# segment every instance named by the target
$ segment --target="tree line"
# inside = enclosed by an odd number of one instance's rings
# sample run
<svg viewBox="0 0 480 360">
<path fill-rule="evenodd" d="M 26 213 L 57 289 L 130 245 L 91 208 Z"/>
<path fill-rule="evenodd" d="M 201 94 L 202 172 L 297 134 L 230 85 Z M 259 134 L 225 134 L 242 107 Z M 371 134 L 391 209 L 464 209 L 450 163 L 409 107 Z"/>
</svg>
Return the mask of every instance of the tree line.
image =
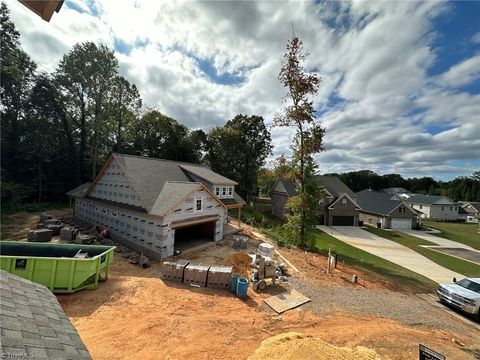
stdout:
<svg viewBox="0 0 480 360">
<path fill-rule="evenodd" d="M 94 179 L 102 165 L 112 151 L 123 153 L 196 163 L 205 163 L 217 171 L 239 183 L 237 190 L 241 196 L 248 197 L 256 192 L 257 173 L 272 149 L 270 134 L 262 117 L 239 114 L 222 126 L 215 127 L 206 133 L 202 130 L 192 130 L 159 110 L 145 107 L 138 88 L 119 73 L 118 61 L 113 50 L 102 44 L 86 42 L 76 44 L 60 61 L 52 73 L 39 71 L 36 64 L 21 47 L 20 35 L 11 19 L 6 4 L 2 3 L 0 7 L 2 61 L 0 78 L 1 114 L 1 189 L 3 209 L 15 209 L 25 203 L 62 201 L 65 197 L 65 192 L 85 182 Z"/>
</svg>

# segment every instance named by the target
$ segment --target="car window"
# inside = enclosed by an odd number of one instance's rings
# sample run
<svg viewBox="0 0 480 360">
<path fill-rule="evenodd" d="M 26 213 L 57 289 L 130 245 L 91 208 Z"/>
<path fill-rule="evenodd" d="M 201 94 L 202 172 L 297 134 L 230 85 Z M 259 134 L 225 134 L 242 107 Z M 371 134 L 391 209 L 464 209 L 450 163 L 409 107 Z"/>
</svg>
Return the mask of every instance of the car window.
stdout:
<svg viewBox="0 0 480 360">
<path fill-rule="evenodd" d="M 462 280 L 457 282 L 457 285 L 461 286 L 469 290 L 476 292 L 480 294 L 480 284 L 469 280 L 468 279 L 464 279 Z"/>
</svg>

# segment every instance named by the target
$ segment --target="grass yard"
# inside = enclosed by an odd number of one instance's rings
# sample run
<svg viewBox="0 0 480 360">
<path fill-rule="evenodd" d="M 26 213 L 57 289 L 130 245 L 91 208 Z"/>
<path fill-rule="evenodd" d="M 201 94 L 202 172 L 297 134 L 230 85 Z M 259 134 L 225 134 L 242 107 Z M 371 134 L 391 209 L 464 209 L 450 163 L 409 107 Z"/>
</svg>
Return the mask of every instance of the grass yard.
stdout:
<svg viewBox="0 0 480 360">
<path fill-rule="evenodd" d="M 470 246 L 480 251 L 480 233 L 478 233 L 478 224 L 467 223 L 445 222 L 440 222 L 427 220 L 422 223 L 427 226 L 441 231 L 442 232 L 434 235 L 445 238 L 450 240 L 459 242 Z"/>
<path fill-rule="evenodd" d="M 313 240 L 311 243 L 311 250 L 323 254 L 327 254 L 329 248 L 334 253 L 338 255 L 338 261 L 385 277 L 392 281 L 417 290 L 424 291 L 431 291 L 437 287 L 436 283 L 416 273 L 402 267 L 391 262 L 349 245 L 320 230 L 315 230 L 312 234 Z M 282 238 L 281 229 L 277 228 L 265 229 L 264 233 L 272 239 L 276 241 Z"/>
<path fill-rule="evenodd" d="M 444 267 L 467 276 L 480 276 L 480 265 L 477 265 L 471 262 L 460 259 L 425 248 L 419 245 L 437 245 L 425 240 L 404 233 L 393 231 L 388 231 L 381 229 L 370 227 L 366 227 L 366 230 L 374 234 L 395 242 L 407 247 L 424 256 L 434 262 Z"/>
</svg>

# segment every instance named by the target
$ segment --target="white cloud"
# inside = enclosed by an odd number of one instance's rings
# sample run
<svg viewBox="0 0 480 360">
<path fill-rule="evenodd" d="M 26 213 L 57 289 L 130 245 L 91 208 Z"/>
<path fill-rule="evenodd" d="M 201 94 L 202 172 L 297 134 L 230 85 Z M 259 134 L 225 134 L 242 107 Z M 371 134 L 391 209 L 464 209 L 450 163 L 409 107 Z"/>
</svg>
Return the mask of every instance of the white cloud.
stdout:
<svg viewBox="0 0 480 360">
<path fill-rule="evenodd" d="M 480 44 L 480 32 L 478 32 L 472 36 L 471 41 L 472 43 L 476 44 Z"/>
<path fill-rule="evenodd" d="M 427 72 L 436 61 L 434 18 L 447 15 L 452 4 L 440 2 L 326 2 L 316 3 L 304 1 L 267 2 L 229 1 L 176 2 L 95 0 L 87 4 L 75 0 L 74 4 L 82 13 L 65 6 L 53 18 L 51 23 L 46 23 L 21 6 L 17 1 L 10 0 L 8 4 L 26 50 L 41 67 L 52 71 L 63 54 L 77 41 L 101 41 L 113 47 L 117 39 L 132 49 L 119 55 L 120 72 L 139 87 L 146 105 L 153 106 L 193 128 L 209 128 L 223 123 L 238 113 L 257 114 L 264 116 L 269 124 L 282 107 L 281 101 L 285 91 L 277 79 L 281 60 L 293 27 L 311 53 L 307 65 L 322 75 L 322 85 L 315 102 L 327 131 L 326 152 L 318 156 L 321 172 L 338 172 L 368 168 L 379 171 L 398 171 L 406 174 L 467 173 L 479 163 L 474 154 L 480 147 L 478 130 L 479 96 L 452 89 L 478 80 L 479 55 L 452 65 L 448 71 L 433 78 Z M 288 152 L 293 130 L 286 128 L 272 128 L 275 146 L 273 158 Z M 218 84 L 203 72 L 198 59 L 210 62 L 218 75 L 234 74 L 244 81 L 231 85 Z M 448 126 L 446 132 L 429 131 L 431 127 Z M 452 165 L 468 160 L 470 165 Z"/>
</svg>

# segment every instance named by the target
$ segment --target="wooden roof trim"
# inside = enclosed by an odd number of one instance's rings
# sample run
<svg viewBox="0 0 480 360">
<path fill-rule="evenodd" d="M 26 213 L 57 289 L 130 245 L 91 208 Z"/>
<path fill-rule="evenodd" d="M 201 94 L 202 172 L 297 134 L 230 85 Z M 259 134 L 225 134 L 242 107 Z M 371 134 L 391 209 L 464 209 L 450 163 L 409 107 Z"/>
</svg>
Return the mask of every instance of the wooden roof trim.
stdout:
<svg viewBox="0 0 480 360">
<path fill-rule="evenodd" d="M 97 175 L 93 182 L 90 185 L 84 195 L 84 197 L 85 197 L 89 196 L 91 192 L 98 182 L 99 180 L 104 174 L 110 165 L 113 160 L 113 154 L 111 154 L 105 163 L 102 167 L 100 171 Z"/>
</svg>

